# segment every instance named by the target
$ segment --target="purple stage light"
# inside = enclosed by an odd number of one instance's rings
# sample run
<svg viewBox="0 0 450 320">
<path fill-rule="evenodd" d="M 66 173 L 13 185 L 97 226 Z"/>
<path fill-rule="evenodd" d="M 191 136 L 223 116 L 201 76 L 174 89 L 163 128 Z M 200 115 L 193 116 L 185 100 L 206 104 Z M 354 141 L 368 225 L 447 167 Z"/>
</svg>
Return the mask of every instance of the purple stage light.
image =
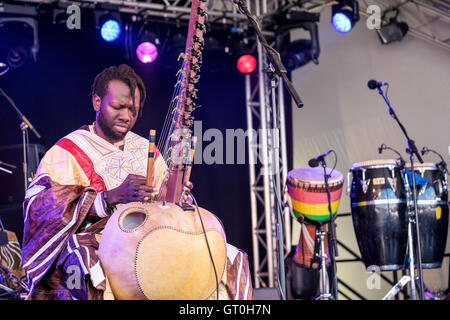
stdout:
<svg viewBox="0 0 450 320">
<path fill-rule="evenodd" d="M 143 42 L 137 47 L 136 52 L 137 56 L 139 60 L 143 63 L 150 63 L 156 60 L 156 59 L 158 55 L 158 50 L 154 43 L 148 42 Z"/>
</svg>

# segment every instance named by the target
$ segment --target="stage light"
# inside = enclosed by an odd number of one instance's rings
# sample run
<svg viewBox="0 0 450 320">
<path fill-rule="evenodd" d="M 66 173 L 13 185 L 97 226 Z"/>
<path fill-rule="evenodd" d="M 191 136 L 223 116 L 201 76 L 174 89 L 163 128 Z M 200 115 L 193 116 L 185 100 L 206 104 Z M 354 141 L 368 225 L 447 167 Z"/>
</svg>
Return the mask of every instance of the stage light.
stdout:
<svg viewBox="0 0 450 320">
<path fill-rule="evenodd" d="M 348 15 L 348 14 L 341 12 L 339 12 L 332 16 L 332 24 L 335 30 L 341 33 L 345 33 L 349 32 L 352 28 L 352 24 L 351 19 Z"/>
<path fill-rule="evenodd" d="M 100 31 L 102 37 L 105 41 L 110 42 L 116 41 L 119 37 L 121 32 L 121 27 L 118 21 L 117 21 L 113 19 L 109 19 L 102 24 Z"/>
<path fill-rule="evenodd" d="M 230 55 L 234 58 L 233 62 L 236 66 L 239 72 L 246 74 L 252 73 L 256 69 L 257 61 L 254 54 L 256 49 L 256 43 L 254 38 L 250 35 L 243 32 L 235 32 L 231 31 L 230 35 L 228 36 L 226 45 L 228 46 Z"/>
<path fill-rule="evenodd" d="M 274 15 L 274 20 L 277 26 L 276 31 L 276 48 L 281 51 L 280 53 L 283 64 L 289 72 L 301 67 L 313 60 L 314 64 L 318 64 L 318 58 L 320 54 L 320 50 L 318 28 L 317 24 L 320 19 L 320 14 L 301 11 L 280 11 Z M 310 38 L 308 39 L 299 39 L 292 41 L 290 37 L 291 31 L 297 29 L 302 29 L 308 31 Z"/>
<path fill-rule="evenodd" d="M 136 54 L 139 60 L 143 63 L 150 63 L 155 61 L 158 55 L 158 51 L 156 45 L 150 42 L 143 42 L 138 45 L 138 46 L 136 50 Z"/>
<path fill-rule="evenodd" d="M 122 29 L 121 22 L 121 18 L 120 14 L 116 12 L 106 11 L 94 11 L 96 26 L 100 33 L 101 37 L 104 41 L 110 42 L 114 42 L 119 39 Z"/>
<path fill-rule="evenodd" d="M 284 65 L 288 71 L 292 71 L 303 66 L 312 61 L 316 64 L 319 63 L 318 58 L 320 54 L 319 36 L 317 23 L 320 19 L 320 14 L 316 13 L 300 12 L 287 12 L 276 16 L 275 20 L 278 24 L 276 40 L 276 46 L 280 51 L 281 58 Z M 290 35 L 291 31 L 295 29 L 302 29 L 309 32 L 309 39 L 297 39 L 291 42 Z"/>
<path fill-rule="evenodd" d="M 140 34 L 138 35 L 136 49 L 136 55 L 140 62 L 147 64 L 154 62 L 158 56 L 158 50 L 159 40 L 154 33 L 148 30 L 141 30 Z"/>
<path fill-rule="evenodd" d="M 248 54 L 240 56 L 237 62 L 237 67 L 240 72 L 246 74 L 252 73 L 255 69 L 257 65 L 257 62 L 255 57 L 249 54 Z"/>
<path fill-rule="evenodd" d="M 39 50 L 38 33 L 38 21 L 32 18 L 4 17 L 6 18 L 0 18 L 0 39 L 3 39 L 0 43 L 0 59 L 7 62 L 8 65 L 12 68 L 18 68 L 22 66 L 32 57 L 34 61 L 37 61 L 37 54 Z"/>
<path fill-rule="evenodd" d="M 354 26 L 359 19 L 359 6 L 358 1 L 354 0 L 340 0 L 339 3 L 332 6 L 332 17 L 331 21 L 333 28 L 337 31 L 341 33 L 348 33 Z"/>
<path fill-rule="evenodd" d="M 397 19 L 399 12 L 397 8 L 395 8 L 384 12 L 382 16 L 382 21 L 386 21 L 386 15 L 391 12 L 395 13 L 395 16 L 389 19 L 389 22 L 382 25 L 380 29 L 377 30 L 378 35 L 382 44 L 388 44 L 395 41 L 401 41 L 407 33 L 409 29 L 407 23 L 402 22 L 398 22 Z"/>
<path fill-rule="evenodd" d="M 377 32 L 382 43 L 383 44 L 388 44 L 395 41 L 401 41 L 408 31 L 409 27 L 406 23 L 391 22 L 391 23 L 381 27 Z"/>
<path fill-rule="evenodd" d="M 292 71 L 303 66 L 312 61 L 316 64 L 318 64 L 318 52 L 315 50 L 313 50 L 313 42 L 310 40 L 300 39 L 294 41 L 287 45 L 282 55 L 282 61 L 288 71 Z"/>
</svg>

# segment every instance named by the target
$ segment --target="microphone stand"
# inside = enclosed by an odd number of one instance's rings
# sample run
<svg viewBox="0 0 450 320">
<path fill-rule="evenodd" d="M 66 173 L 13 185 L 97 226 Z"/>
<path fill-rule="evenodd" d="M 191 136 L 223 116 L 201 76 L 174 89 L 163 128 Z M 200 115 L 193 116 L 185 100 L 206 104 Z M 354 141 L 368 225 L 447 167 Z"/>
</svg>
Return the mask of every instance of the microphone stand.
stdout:
<svg viewBox="0 0 450 320">
<path fill-rule="evenodd" d="M 412 181 L 412 192 L 414 208 L 413 214 L 409 209 L 408 230 L 408 240 L 410 276 L 412 280 L 411 282 L 411 298 L 416 301 L 416 295 L 415 278 L 415 270 L 414 247 L 412 224 L 415 224 L 416 241 L 418 274 L 419 286 L 419 299 L 424 300 L 424 292 L 423 275 L 419 228 L 417 204 L 417 195 L 414 162 L 414 154 L 421 163 L 424 163 L 418 151 L 414 141 L 408 135 L 405 128 L 400 121 L 386 96 L 380 86 L 377 86 L 377 91 L 384 99 L 389 109 L 389 114 L 396 120 L 407 140 L 408 147 L 406 150 L 410 157 Z M 406 182 L 408 181 L 406 176 Z"/>
<path fill-rule="evenodd" d="M 324 172 L 324 179 L 328 202 L 328 208 L 330 216 L 330 229 L 328 233 L 328 237 L 330 258 L 332 270 L 333 288 L 333 296 L 335 300 L 338 300 L 337 275 L 337 270 L 336 261 L 335 257 L 338 255 L 337 248 L 336 234 L 335 221 L 334 223 L 335 218 L 333 215 L 331 205 L 331 198 L 328 180 L 330 176 L 327 174 L 326 169 L 327 165 L 326 164 L 325 158 L 322 158 L 320 163 L 323 168 Z"/>
<path fill-rule="evenodd" d="M 10 104 L 15 110 L 22 121 L 20 125 L 20 128 L 22 132 L 23 142 L 23 156 L 24 160 L 23 164 L 24 178 L 24 186 L 26 191 L 28 187 L 28 166 L 27 161 L 28 157 L 27 152 L 28 154 L 28 133 L 27 129 L 31 129 L 36 136 L 40 139 L 41 137 L 35 128 L 31 123 L 21 112 L 15 104 L 13 100 L 0 88 L 0 94 L 3 95 Z"/>
<path fill-rule="evenodd" d="M 278 52 L 268 44 L 257 21 L 256 22 L 256 17 L 251 14 L 246 4 L 246 0 L 232 0 L 238 7 L 241 13 L 247 16 L 248 19 L 252 25 L 257 35 L 260 42 L 265 49 L 269 60 L 273 67 L 276 74 L 281 77 L 286 88 L 294 100 L 298 108 L 303 107 L 303 102 L 290 81 L 287 76 L 287 71 L 282 63 L 279 52 Z"/>
<path fill-rule="evenodd" d="M 3 167 L 1 166 L 3 166 L 15 169 L 16 167 L 15 165 L 9 164 L 5 162 L 2 162 L 0 159 L 0 170 L 10 174 L 12 174 L 14 173 L 10 170 Z M 1 220 L 0 222 L 1 224 Z"/>
</svg>

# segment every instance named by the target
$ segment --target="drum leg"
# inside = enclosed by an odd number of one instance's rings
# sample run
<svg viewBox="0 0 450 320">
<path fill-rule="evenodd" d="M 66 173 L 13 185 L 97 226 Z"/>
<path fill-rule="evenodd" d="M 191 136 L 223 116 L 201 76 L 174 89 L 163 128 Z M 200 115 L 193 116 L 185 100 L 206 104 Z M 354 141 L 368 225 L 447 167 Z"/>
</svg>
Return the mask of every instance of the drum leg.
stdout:
<svg viewBox="0 0 450 320">
<path fill-rule="evenodd" d="M 288 298 L 292 299 L 311 300 L 315 300 L 319 296 L 327 291 L 329 286 L 328 281 L 327 271 L 323 272 L 322 264 L 330 271 L 326 265 L 327 255 L 325 246 L 327 241 L 326 236 L 326 232 L 321 228 L 325 228 L 318 223 L 308 225 L 301 223 L 302 230 L 298 245 L 286 262 L 288 267 L 287 278 Z"/>
</svg>

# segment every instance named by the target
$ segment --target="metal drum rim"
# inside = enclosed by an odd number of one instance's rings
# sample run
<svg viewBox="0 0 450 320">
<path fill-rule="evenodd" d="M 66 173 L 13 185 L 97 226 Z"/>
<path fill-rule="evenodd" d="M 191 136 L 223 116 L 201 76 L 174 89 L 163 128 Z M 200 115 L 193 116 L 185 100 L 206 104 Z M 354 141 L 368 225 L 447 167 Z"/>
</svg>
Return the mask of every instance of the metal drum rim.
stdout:
<svg viewBox="0 0 450 320">
<path fill-rule="evenodd" d="M 292 170 L 288 172 L 287 181 L 288 184 L 294 187 L 305 188 L 325 188 L 325 180 L 305 180 L 305 178 L 292 176 L 292 173 L 296 170 L 302 169 L 306 169 L 309 167 L 301 167 Z M 337 176 L 333 178 L 329 178 L 328 183 L 330 187 L 337 187 L 343 185 L 345 181 L 345 177 L 339 170 L 327 168 L 337 174 Z"/>
<path fill-rule="evenodd" d="M 414 164 L 414 169 L 425 169 L 438 170 L 438 169 L 435 163 L 427 162 L 428 163 L 418 164 Z M 411 167 L 411 165 L 409 164 L 405 164 L 405 169 L 410 169 Z"/>
<path fill-rule="evenodd" d="M 355 171 L 359 169 L 368 169 L 389 168 L 394 168 L 399 167 L 399 165 L 396 159 L 379 159 L 377 160 L 370 160 L 357 162 L 353 163 L 349 171 Z"/>
</svg>

